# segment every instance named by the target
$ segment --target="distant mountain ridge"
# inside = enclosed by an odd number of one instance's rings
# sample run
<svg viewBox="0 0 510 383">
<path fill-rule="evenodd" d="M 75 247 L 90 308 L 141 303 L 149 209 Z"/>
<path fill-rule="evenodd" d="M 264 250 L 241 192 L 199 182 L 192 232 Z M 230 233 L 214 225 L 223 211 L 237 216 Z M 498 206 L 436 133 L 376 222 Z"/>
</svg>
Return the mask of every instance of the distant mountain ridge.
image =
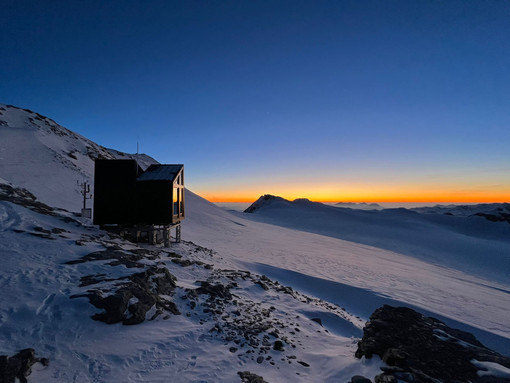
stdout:
<svg viewBox="0 0 510 383">
<path fill-rule="evenodd" d="M 94 162 L 95 158 L 114 159 L 137 159 L 142 169 L 158 162 L 146 154 L 129 154 L 106 148 L 60 125 L 53 120 L 36 112 L 10 105 L 0 104 L 0 177 L 37 195 L 38 199 L 49 205 L 74 211 L 79 211 L 82 203 L 78 182 L 88 181 L 93 187 L 93 176 Z"/>
<path fill-rule="evenodd" d="M 342 208 L 362 210 L 392 210 L 401 209 L 422 214 L 436 214 L 463 217 L 478 216 L 483 217 L 492 222 L 506 222 L 510 223 L 510 203 L 487 203 L 464 205 L 456 205 L 452 204 L 448 205 L 437 205 L 429 207 L 401 208 L 386 208 L 376 203 L 363 203 L 341 202 L 333 204 L 326 204 L 311 201 L 305 198 L 301 198 L 290 201 L 278 196 L 267 194 L 260 197 L 243 212 L 248 213 L 253 213 L 271 206 L 294 206 L 306 204 L 312 206 L 330 206 Z"/>
<path fill-rule="evenodd" d="M 281 197 L 269 194 L 265 194 L 260 197 L 254 203 L 244 210 L 244 213 L 252 213 L 258 211 L 258 210 L 267 206 L 282 205 L 308 206 L 323 205 L 322 203 L 318 202 L 314 202 L 306 198 L 298 198 L 292 201 L 287 200 Z"/>
<path fill-rule="evenodd" d="M 339 202 L 334 205 L 336 206 L 349 208 L 366 209 L 381 209 L 384 208 L 380 205 L 376 203 L 367 203 L 363 202 L 359 203 L 349 202 Z"/>
</svg>

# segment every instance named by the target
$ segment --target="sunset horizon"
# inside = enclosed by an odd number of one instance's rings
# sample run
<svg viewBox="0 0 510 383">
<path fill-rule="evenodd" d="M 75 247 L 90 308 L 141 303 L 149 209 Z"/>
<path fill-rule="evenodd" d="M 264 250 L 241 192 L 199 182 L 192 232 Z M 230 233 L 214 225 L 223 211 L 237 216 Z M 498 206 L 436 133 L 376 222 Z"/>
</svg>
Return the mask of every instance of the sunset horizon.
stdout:
<svg viewBox="0 0 510 383">
<path fill-rule="evenodd" d="M 1 6 L 0 105 L 0 310 L 0 382 L 146 382 L 263 383 L 510 382 L 510 1 L 462 0 L 366 0 L 76 1 L 6 0 Z"/>
<path fill-rule="evenodd" d="M 205 191 L 199 191 L 192 190 L 211 202 L 216 203 L 247 203 L 254 202 L 263 195 L 272 195 L 286 199 L 291 201 L 297 199 L 308 199 L 315 202 L 328 203 L 337 203 L 339 202 L 350 203 L 439 203 L 460 204 L 465 203 L 469 204 L 484 203 L 510 203 L 509 193 L 488 193 L 484 195 L 480 193 L 474 194 L 466 194 L 454 191 L 442 194 L 410 193 L 406 196 L 401 193 L 388 194 L 368 193 L 346 194 L 318 194 L 302 192 L 278 192 L 277 190 L 272 192 L 244 193 L 240 196 L 233 193 L 226 194 L 220 193 L 208 193 Z"/>
<path fill-rule="evenodd" d="M 510 203 L 509 200 L 435 200 L 437 199 L 429 200 L 382 200 L 376 199 L 372 200 L 368 199 L 331 199 L 325 200 L 309 198 L 305 196 L 293 198 L 287 198 L 283 195 L 273 194 L 276 196 L 291 201 L 298 199 L 308 199 L 314 202 L 327 203 L 392 203 L 396 204 L 401 203 L 420 203 L 457 204 L 478 204 L 501 203 Z M 262 196 L 262 195 L 252 199 L 234 199 L 226 200 L 219 198 L 212 198 L 201 194 L 201 196 L 210 202 L 215 203 L 252 203 Z"/>
</svg>

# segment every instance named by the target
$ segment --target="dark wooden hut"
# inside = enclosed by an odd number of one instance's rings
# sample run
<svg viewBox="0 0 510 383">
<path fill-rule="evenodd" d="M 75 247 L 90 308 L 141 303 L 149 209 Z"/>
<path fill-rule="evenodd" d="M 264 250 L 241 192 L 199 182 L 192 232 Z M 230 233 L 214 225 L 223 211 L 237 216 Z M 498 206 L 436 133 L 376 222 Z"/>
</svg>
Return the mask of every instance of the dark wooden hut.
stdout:
<svg viewBox="0 0 510 383">
<path fill-rule="evenodd" d="M 94 192 L 94 224 L 103 225 L 119 225 L 132 226 L 163 225 L 170 226 L 179 224 L 184 217 L 184 168 L 183 164 L 169 165 L 151 165 L 145 172 L 138 166 L 135 160 L 95 160 Z"/>
</svg>

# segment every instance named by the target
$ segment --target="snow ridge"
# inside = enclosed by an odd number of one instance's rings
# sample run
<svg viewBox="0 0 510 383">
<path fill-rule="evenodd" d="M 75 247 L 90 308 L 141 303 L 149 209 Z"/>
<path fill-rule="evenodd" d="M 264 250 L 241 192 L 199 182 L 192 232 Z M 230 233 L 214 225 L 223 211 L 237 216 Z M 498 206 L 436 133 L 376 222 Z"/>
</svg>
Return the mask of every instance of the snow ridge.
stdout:
<svg viewBox="0 0 510 383">
<path fill-rule="evenodd" d="M 97 158 L 113 159 L 118 158 L 138 158 L 140 165 L 144 168 L 158 162 L 144 154 L 137 156 L 102 147 L 86 138 L 63 127 L 51 119 L 28 109 L 23 109 L 10 105 L 0 104 L 0 177 L 37 195 L 39 200 L 51 206 L 58 207 L 73 211 L 79 211 L 82 203 L 78 182 L 88 181 L 93 187 L 93 161 Z"/>
</svg>

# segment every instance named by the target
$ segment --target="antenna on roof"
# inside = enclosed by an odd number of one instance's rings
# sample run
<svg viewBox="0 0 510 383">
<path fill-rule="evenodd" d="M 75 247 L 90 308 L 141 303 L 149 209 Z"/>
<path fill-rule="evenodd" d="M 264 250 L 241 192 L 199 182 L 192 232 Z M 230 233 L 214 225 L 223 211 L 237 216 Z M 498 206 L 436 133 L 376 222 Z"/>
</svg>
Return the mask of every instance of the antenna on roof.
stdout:
<svg viewBox="0 0 510 383">
<path fill-rule="evenodd" d="M 138 162 L 139 146 L 139 136 L 137 136 L 137 143 L 136 160 L 136 165 L 137 163 L 136 169 L 136 173 L 138 177 Z"/>
</svg>

